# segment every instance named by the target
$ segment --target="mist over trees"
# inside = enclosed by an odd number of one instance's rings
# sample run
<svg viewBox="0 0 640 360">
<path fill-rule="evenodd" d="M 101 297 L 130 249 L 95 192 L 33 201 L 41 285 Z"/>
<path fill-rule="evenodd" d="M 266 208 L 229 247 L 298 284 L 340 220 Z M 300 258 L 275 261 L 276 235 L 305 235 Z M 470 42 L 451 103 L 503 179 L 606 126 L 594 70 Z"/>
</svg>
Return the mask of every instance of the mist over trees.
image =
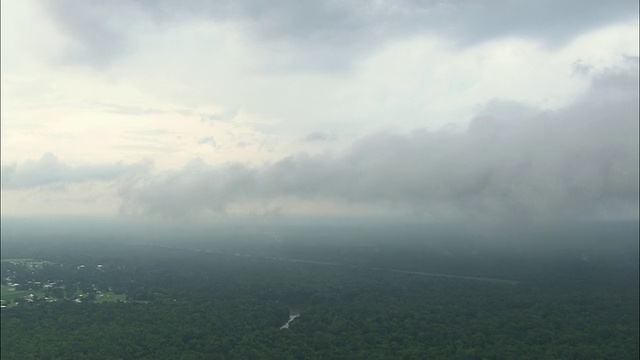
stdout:
<svg viewBox="0 0 640 360">
<path fill-rule="evenodd" d="M 269 224 L 246 220 L 202 228 L 174 227 L 110 229 L 111 222 L 86 221 L 83 227 L 58 222 L 58 230 L 45 222 L 26 224 L 15 218 L 2 228 L 3 307 L 2 312 L 2 358 L 127 358 L 156 359 L 181 357 L 262 358 L 332 358 L 341 359 L 400 358 L 559 358 L 630 359 L 638 356 L 638 223 L 595 223 L 558 227 L 528 234 L 529 239 L 512 239 L 505 232 L 490 243 L 486 236 L 457 228 L 387 220 L 340 222 L 316 219 L 291 219 Z M 281 330 L 293 312 L 301 315 Z"/>
</svg>

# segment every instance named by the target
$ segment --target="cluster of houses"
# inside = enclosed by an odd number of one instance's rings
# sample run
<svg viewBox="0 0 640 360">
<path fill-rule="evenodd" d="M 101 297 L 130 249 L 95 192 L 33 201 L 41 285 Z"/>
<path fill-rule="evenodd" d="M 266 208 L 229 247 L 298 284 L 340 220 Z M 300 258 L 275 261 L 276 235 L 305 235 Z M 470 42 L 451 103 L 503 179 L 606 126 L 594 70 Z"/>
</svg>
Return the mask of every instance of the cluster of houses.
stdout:
<svg viewBox="0 0 640 360">
<path fill-rule="evenodd" d="M 3 299 L 0 305 L 3 308 L 23 303 L 44 302 L 54 302 L 63 299 L 67 299 L 76 303 L 80 303 L 97 299 L 104 297 L 106 289 L 98 290 L 98 288 L 94 283 L 89 287 L 81 286 L 85 294 L 80 293 L 76 290 L 67 291 L 72 288 L 77 290 L 80 283 L 72 284 L 68 284 L 70 287 L 65 286 L 64 280 L 53 280 L 49 279 L 45 280 L 40 277 L 40 281 L 36 281 L 38 270 L 45 269 L 44 265 L 54 263 L 42 260 L 24 259 L 2 260 L 3 267 L 1 280 L 2 284 Z M 95 265 L 95 269 L 101 272 L 105 272 L 105 268 L 102 264 L 92 265 L 72 265 L 79 270 L 92 269 Z M 108 291 L 112 291 L 109 286 Z M 61 263 L 59 266 L 64 267 Z M 10 265 L 6 267 L 3 265 Z"/>
<path fill-rule="evenodd" d="M 21 265 L 26 267 L 31 270 L 40 269 L 42 269 L 45 264 L 52 264 L 51 262 L 43 260 L 23 259 L 14 259 L 12 260 L 2 260 L 14 265 Z"/>
<path fill-rule="evenodd" d="M 36 294 L 39 292 L 57 288 L 64 289 L 63 280 L 49 281 L 44 282 L 32 280 L 25 280 L 22 284 L 16 281 L 14 272 L 7 270 L 9 276 L 3 277 L 3 292 L 11 293 L 17 291 L 33 291 L 21 297 L 13 299 L 16 306 L 22 302 L 28 303 L 32 303 L 35 301 L 40 301 L 53 302 L 57 301 L 55 298 L 47 296 L 40 297 Z M 31 271 L 42 270 L 45 264 L 51 264 L 53 263 L 43 260 L 21 259 L 14 260 L 4 260 L 8 263 L 12 265 L 22 266 Z M 0 308 L 7 308 L 7 302 L 3 298 Z M 75 302 L 81 302 L 81 298 L 75 298 Z"/>
</svg>

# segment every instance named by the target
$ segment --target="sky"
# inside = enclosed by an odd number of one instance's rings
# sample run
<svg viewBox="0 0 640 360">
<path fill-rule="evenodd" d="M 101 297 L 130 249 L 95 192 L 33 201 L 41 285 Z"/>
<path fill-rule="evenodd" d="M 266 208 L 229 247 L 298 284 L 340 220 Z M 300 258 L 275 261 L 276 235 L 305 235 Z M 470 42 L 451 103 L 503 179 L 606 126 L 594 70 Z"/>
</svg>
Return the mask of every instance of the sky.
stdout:
<svg viewBox="0 0 640 360">
<path fill-rule="evenodd" d="M 2 216 L 94 215 L 162 219 L 215 219 L 238 215 L 277 216 L 405 216 L 434 221 L 463 221 L 490 224 L 532 224 L 580 220 L 638 220 L 639 17 L 637 0 L 592 1 L 452 0 L 295 1 L 291 0 L 145 1 L 24 0 L 1 3 L 1 115 Z"/>
</svg>

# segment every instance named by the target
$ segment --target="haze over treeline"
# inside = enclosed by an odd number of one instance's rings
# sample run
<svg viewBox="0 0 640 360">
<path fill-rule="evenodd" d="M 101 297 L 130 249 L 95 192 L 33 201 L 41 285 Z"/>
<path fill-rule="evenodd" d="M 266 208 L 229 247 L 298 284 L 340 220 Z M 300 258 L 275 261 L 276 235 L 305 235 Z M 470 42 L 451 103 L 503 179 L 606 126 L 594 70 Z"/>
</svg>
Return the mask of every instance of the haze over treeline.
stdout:
<svg viewBox="0 0 640 360">
<path fill-rule="evenodd" d="M 62 244 L 76 243 L 117 244 L 190 244 L 210 242 L 212 246 L 222 243 L 254 244 L 258 247 L 283 242 L 306 244 L 318 242 L 328 246 L 349 246 L 355 244 L 383 244 L 391 248 L 395 244 L 440 245 L 470 252 L 480 249 L 491 251 L 541 252 L 546 253 L 556 251 L 581 256 L 587 253 L 625 254 L 633 257 L 638 245 L 638 221 L 590 221 L 558 223 L 543 227 L 514 227 L 497 229 L 480 228 L 460 222 L 425 222 L 420 218 L 394 217 L 362 217 L 358 218 L 340 217 L 262 217 L 235 217 L 215 222 L 161 222 L 145 220 L 129 220 L 118 217 L 48 217 L 3 217 L 1 232 L 3 243 Z"/>
</svg>

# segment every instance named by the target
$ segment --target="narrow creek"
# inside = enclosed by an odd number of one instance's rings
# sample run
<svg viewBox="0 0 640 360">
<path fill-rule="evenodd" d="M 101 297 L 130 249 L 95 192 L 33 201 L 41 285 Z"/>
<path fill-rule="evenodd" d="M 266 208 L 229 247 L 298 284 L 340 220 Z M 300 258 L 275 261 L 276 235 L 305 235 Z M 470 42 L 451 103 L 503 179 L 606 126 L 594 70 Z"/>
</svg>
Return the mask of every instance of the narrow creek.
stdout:
<svg viewBox="0 0 640 360">
<path fill-rule="evenodd" d="M 291 314 L 289 317 L 289 319 L 285 324 L 280 327 L 280 329 L 287 329 L 289 328 L 289 324 L 295 319 L 301 315 L 299 314 Z"/>
</svg>

